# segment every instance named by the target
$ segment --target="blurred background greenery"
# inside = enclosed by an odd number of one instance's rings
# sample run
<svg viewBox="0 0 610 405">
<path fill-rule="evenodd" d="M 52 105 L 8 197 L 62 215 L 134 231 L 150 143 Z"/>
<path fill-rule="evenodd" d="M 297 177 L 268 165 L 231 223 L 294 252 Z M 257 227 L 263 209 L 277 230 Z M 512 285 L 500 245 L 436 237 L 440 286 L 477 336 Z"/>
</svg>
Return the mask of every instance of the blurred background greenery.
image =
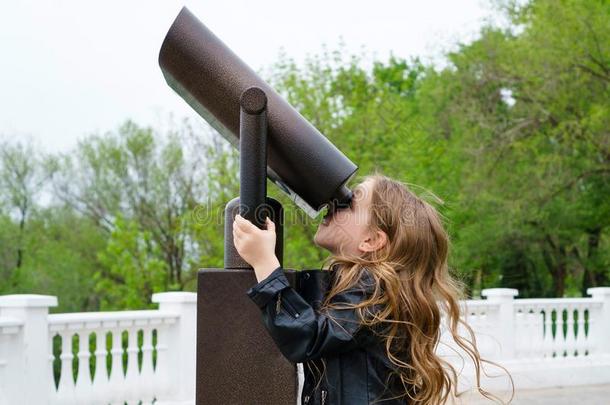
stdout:
<svg viewBox="0 0 610 405">
<path fill-rule="evenodd" d="M 521 297 L 585 296 L 587 287 L 610 285 L 610 1 L 601 0 L 579 1 L 534 0 L 529 2 L 503 1 L 495 3 L 502 22 L 486 24 L 475 41 L 463 43 L 445 55 L 443 66 L 425 64 L 417 59 L 372 60 L 368 54 L 352 55 L 341 49 L 324 49 L 301 65 L 284 55 L 263 75 L 311 122 L 360 167 L 360 177 L 376 170 L 411 184 L 414 191 L 436 205 L 443 214 L 452 240 L 450 266 L 465 283 L 469 296 L 477 297 L 483 287 L 517 287 Z M 129 120 L 112 132 L 87 136 L 69 153 L 50 154 L 23 140 L 5 141 L 0 147 L 0 294 L 37 293 L 59 296 L 58 312 L 148 308 L 152 292 L 195 289 L 197 268 L 223 266 L 223 206 L 239 192 L 237 153 L 226 142 L 201 122 L 178 121 L 164 129 L 143 127 Z M 311 243 L 319 220 L 310 220 L 270 183 L 269 194 L 282 200 L 286 211 L 285 266 L 298 269 L 320 267 L 326 254 Z"/>
</svg>

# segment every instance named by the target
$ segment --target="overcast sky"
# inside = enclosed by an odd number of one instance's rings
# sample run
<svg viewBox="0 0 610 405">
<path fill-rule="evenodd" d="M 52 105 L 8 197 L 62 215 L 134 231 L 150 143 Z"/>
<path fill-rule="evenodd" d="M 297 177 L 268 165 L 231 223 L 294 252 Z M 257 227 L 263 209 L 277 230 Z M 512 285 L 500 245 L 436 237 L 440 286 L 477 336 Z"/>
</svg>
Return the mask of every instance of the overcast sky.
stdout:
<svg viewBox="0 0 610 405">
<path fill-rule="evenodd" d="M 377 0 L 373 1 L 315 0 L 296 2 L 273 0 L 247 1 L 97 0 L 0 0 L 0 138 L 32 136 L 47 151 L 66 151 L 75 145 L 77 140 L 90 133 L 113 130 L 128 117 L 143 125 L 156 125 L 171 113 L 179 117 L 196 115 L 165 83 L 157 61 L 159 49 L 168 28 L 184 4 L 241 58 L 256 70 L 268 67 L 277 60 L 281 47 L 288 56 L 301 61 L 305 55 L 320 52 L 324 43 L 332 49 L 343 39 L 349 51 L 358 52 L 362 47 L 379 57 L 385 58 L 391 52 L 400 57 L 419 56 L 429 60 L 460 40 L 471 39 L 491 12 L 487 0 Z"/>
</svg>

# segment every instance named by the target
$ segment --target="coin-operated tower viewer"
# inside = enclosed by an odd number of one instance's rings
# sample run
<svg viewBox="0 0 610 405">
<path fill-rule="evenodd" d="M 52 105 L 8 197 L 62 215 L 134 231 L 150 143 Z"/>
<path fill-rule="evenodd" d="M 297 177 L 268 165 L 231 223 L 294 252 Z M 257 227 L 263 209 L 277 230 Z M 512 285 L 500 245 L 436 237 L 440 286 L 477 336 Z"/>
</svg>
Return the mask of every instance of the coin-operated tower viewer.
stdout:
<svg viewBox="0 0 610 405">
<path fill-rule="evenodd" d="M 283 210 L 279 202 L 266 196 L 266 178 L 270 179 L 310 216 L 315 217 L 327 205 L 331 210 L 350 201 L 352 192 L 345 185 L 358 169 L 355 165 L 237 56 L 187 9 L 183 8 L 167 33 L 159 54 L 159 63 L 167 83 L 200 115 L 226 139 L 240 150 L 240 196 L 228 202 L 225 210 L 224 269 L 202 268 L 198 275 L 196 405 L 242 404 L 247 405 L 276 405 L 297 404 L 297 368 L 282 356 L 261 322 L 260 312 L 245 293 L 257 281 L 252 268 L 238 255 L 233 244 L 232 227 L 235 215 L 239 213 L 262 229 L 267 215 L 276 223 L 276 254 L 283 267 Z M 286 270 L 288 278 L 295 289 L 300 283 L 300 272 Z M 264 38 L 251 38 L 257 47 L 264 43 Z M 274 381 L 267 381 L 271 371 Z"/>
</svg>

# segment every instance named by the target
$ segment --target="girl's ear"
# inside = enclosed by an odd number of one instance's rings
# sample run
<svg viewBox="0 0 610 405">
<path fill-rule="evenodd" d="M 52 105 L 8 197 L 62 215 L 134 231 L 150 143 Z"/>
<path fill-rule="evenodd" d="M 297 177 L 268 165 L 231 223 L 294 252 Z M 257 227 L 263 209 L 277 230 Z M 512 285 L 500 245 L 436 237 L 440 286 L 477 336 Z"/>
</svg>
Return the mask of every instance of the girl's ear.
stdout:
<svg viewBox="0 0 610 405">
<path fill-rule="evenodd" d="M 388 237 L 386 233 L 380 230 L 376 230 L 360 243 L 358 247 L 361 251 L 366 252 L 371 252 L 376 251 L 384 247 L 388 242 Z"/>
</svg>

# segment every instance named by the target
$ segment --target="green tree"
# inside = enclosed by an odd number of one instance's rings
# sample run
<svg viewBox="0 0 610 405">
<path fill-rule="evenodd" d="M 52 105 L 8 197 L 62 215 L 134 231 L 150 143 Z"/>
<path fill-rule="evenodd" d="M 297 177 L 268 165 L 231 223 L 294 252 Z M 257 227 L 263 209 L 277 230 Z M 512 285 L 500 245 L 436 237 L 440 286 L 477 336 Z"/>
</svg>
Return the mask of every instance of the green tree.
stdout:
<svg viewBox="0 0 610 405">
<path fill-rule="evenodd" d="M 124 276 L 119 276 L 120 268 L 111 265 L 112 259 L 125 263 L 126 257 L 117 256 L 121 247 L 131 251 L 132 260 L 143 260 L 141 247 L 134 244 L 141 239 L 147 244 L 146 254 L 155 259 L 149 272 L 156 274 L 159 260 L 164 264 L 165 277 L 162 286 L 167 290 L 183 289 L 195 280 L 196 270 L 195 264 L 208 255 L 218 256 L 218 250 L 208 250 L 207 242 L 201 240 L 212 229 L 217 232 L 218 226 L 207 222 L 197 233 L 192 225 L 192 215 L 202 205 L 206 206 L 223 196 L 224 184 L 211 174 L 227 154 L 227 149 L 211 139 L 210 134 L 198 135 L 188 121 L 174 127 L 163 135 L 150 128 L 143 128 L 128 120 L 116 133 L 91 136 L 82 141 L 72 154 L 62 156 L 60 160 L 61 169 L 55 179 L 54 190 L 58 199 L 93 221 L 108 236 L 108 245 L 100 259 L 106 264 L 100 269 L 99 280 L 107 279 L 108 283 L 99 282 L 98 286 L 122 288 L 133 284 L 131 278 L 135 264 L 126 265 Z M 155 274 L 146 288 L 138 291 L 144 298 L 138 301 L 129 297 L 128 302 L 149 302 L 150 298 L 147 294 L 158 286 L 158 279 Z M 117 229 L 118 218 L 124 219 L 123 228 Z M 140 270 L 148 269 L 149 264 L 140 264 Z"/>
<path fill-rule="evenodd" d="M 36 148 L 32 141 L 14 142 L 3 141 L 0 145 L 0 203 L 3 213 L 14 220 L 18 226 L 11 231 L 12 241 L 3 246 L 4 255 L 3 271 L 8 274 L 8 279 L 13 279 L 13 284 L 19 276 L 10 273 L 19 272 L 23 264 L 25 252 L 24 243 L 27 223 L 29 218 L 36 208 L 37 199 L 49 178 L 52 176 L 53 170 L 45 156 Z"/>
<path fill-rule="evenodd" d="M 473 174 L 464 204 L 476 207 L 476 216 L 482 220 L 471 234 L 474 238 L 463 238 L 465 251 L 476 254 L 479 243 L 477 235 L 489 235 L 480 227 L 489 225 L 485 218 L 491 216 L 498 218 L 483 267 L 499 268 L 502 285 L 511 285 L 512 264 L 520 260 L 539 270 L 546 268 L 551 277 L 551 288 L 534 293 L 561 296 L 567 292 L 566 279 L 582 280 L 582 288 L 572 284 L 570 294 L 584 293 L 587 287 L 608 283 L 608 256 L 600 253 L 600 243 L 610 220 L 607 197 L 610 171 L 608 140 L 610 95 L 606 67 L 610 66 L 609 38 L 607 28 L 610 18 L 607 2 L 555 2 L 542 0 L 531 2 L 522 7 L 512 3 L 500 5 L 512 23 L 508 29 L 486 28 L 478 41 L 463 46 L 449 57 L 452 65 L 448 73 L 459 85 L 448 113 L 462 116 L 466 130 L 461 135 L 472 152 L 467 171 Z M 495 252 L 517 245 L 522 247 L 513 251 L 513 259 L 498 263 Z M 527 260 L 519 259 L 525 253 Z"/>
<path fill-rule="evenodd" d="M 17 285 L 12 288 L 12 293 L 35 293 L 58 296 L 59 306 L 52 311 L 59 312 L 91 311 L 100 310 L 100 294 L 95 291 L 94 275 L 105 265 L 97 259 L 97 254 L 105 248 L 107 236 L 92 221 L 67 207 L 52 207 L 38 208 L 29 221 L 24 244 L 28 253 L 25 258 Z"/>
<path fill-rule="evenodd" d="M 119 216 L 115 219 L 114 228 L 107 242 L 105 250 L 98 253 L 99 260 L 107 271 L 97 271 L 94 276 L 96 291 L 101 295 L 101 308 L 107 310 L 112 309 L 135 308 L 151 307 L 150 298 L 153 293 L 168 290 L 166 263 L 161 260 L 162 256 L 160 248 L 152 237 L 151 232 L 140 230 L 135 222 L 126 220 Z"/>
</svg>

